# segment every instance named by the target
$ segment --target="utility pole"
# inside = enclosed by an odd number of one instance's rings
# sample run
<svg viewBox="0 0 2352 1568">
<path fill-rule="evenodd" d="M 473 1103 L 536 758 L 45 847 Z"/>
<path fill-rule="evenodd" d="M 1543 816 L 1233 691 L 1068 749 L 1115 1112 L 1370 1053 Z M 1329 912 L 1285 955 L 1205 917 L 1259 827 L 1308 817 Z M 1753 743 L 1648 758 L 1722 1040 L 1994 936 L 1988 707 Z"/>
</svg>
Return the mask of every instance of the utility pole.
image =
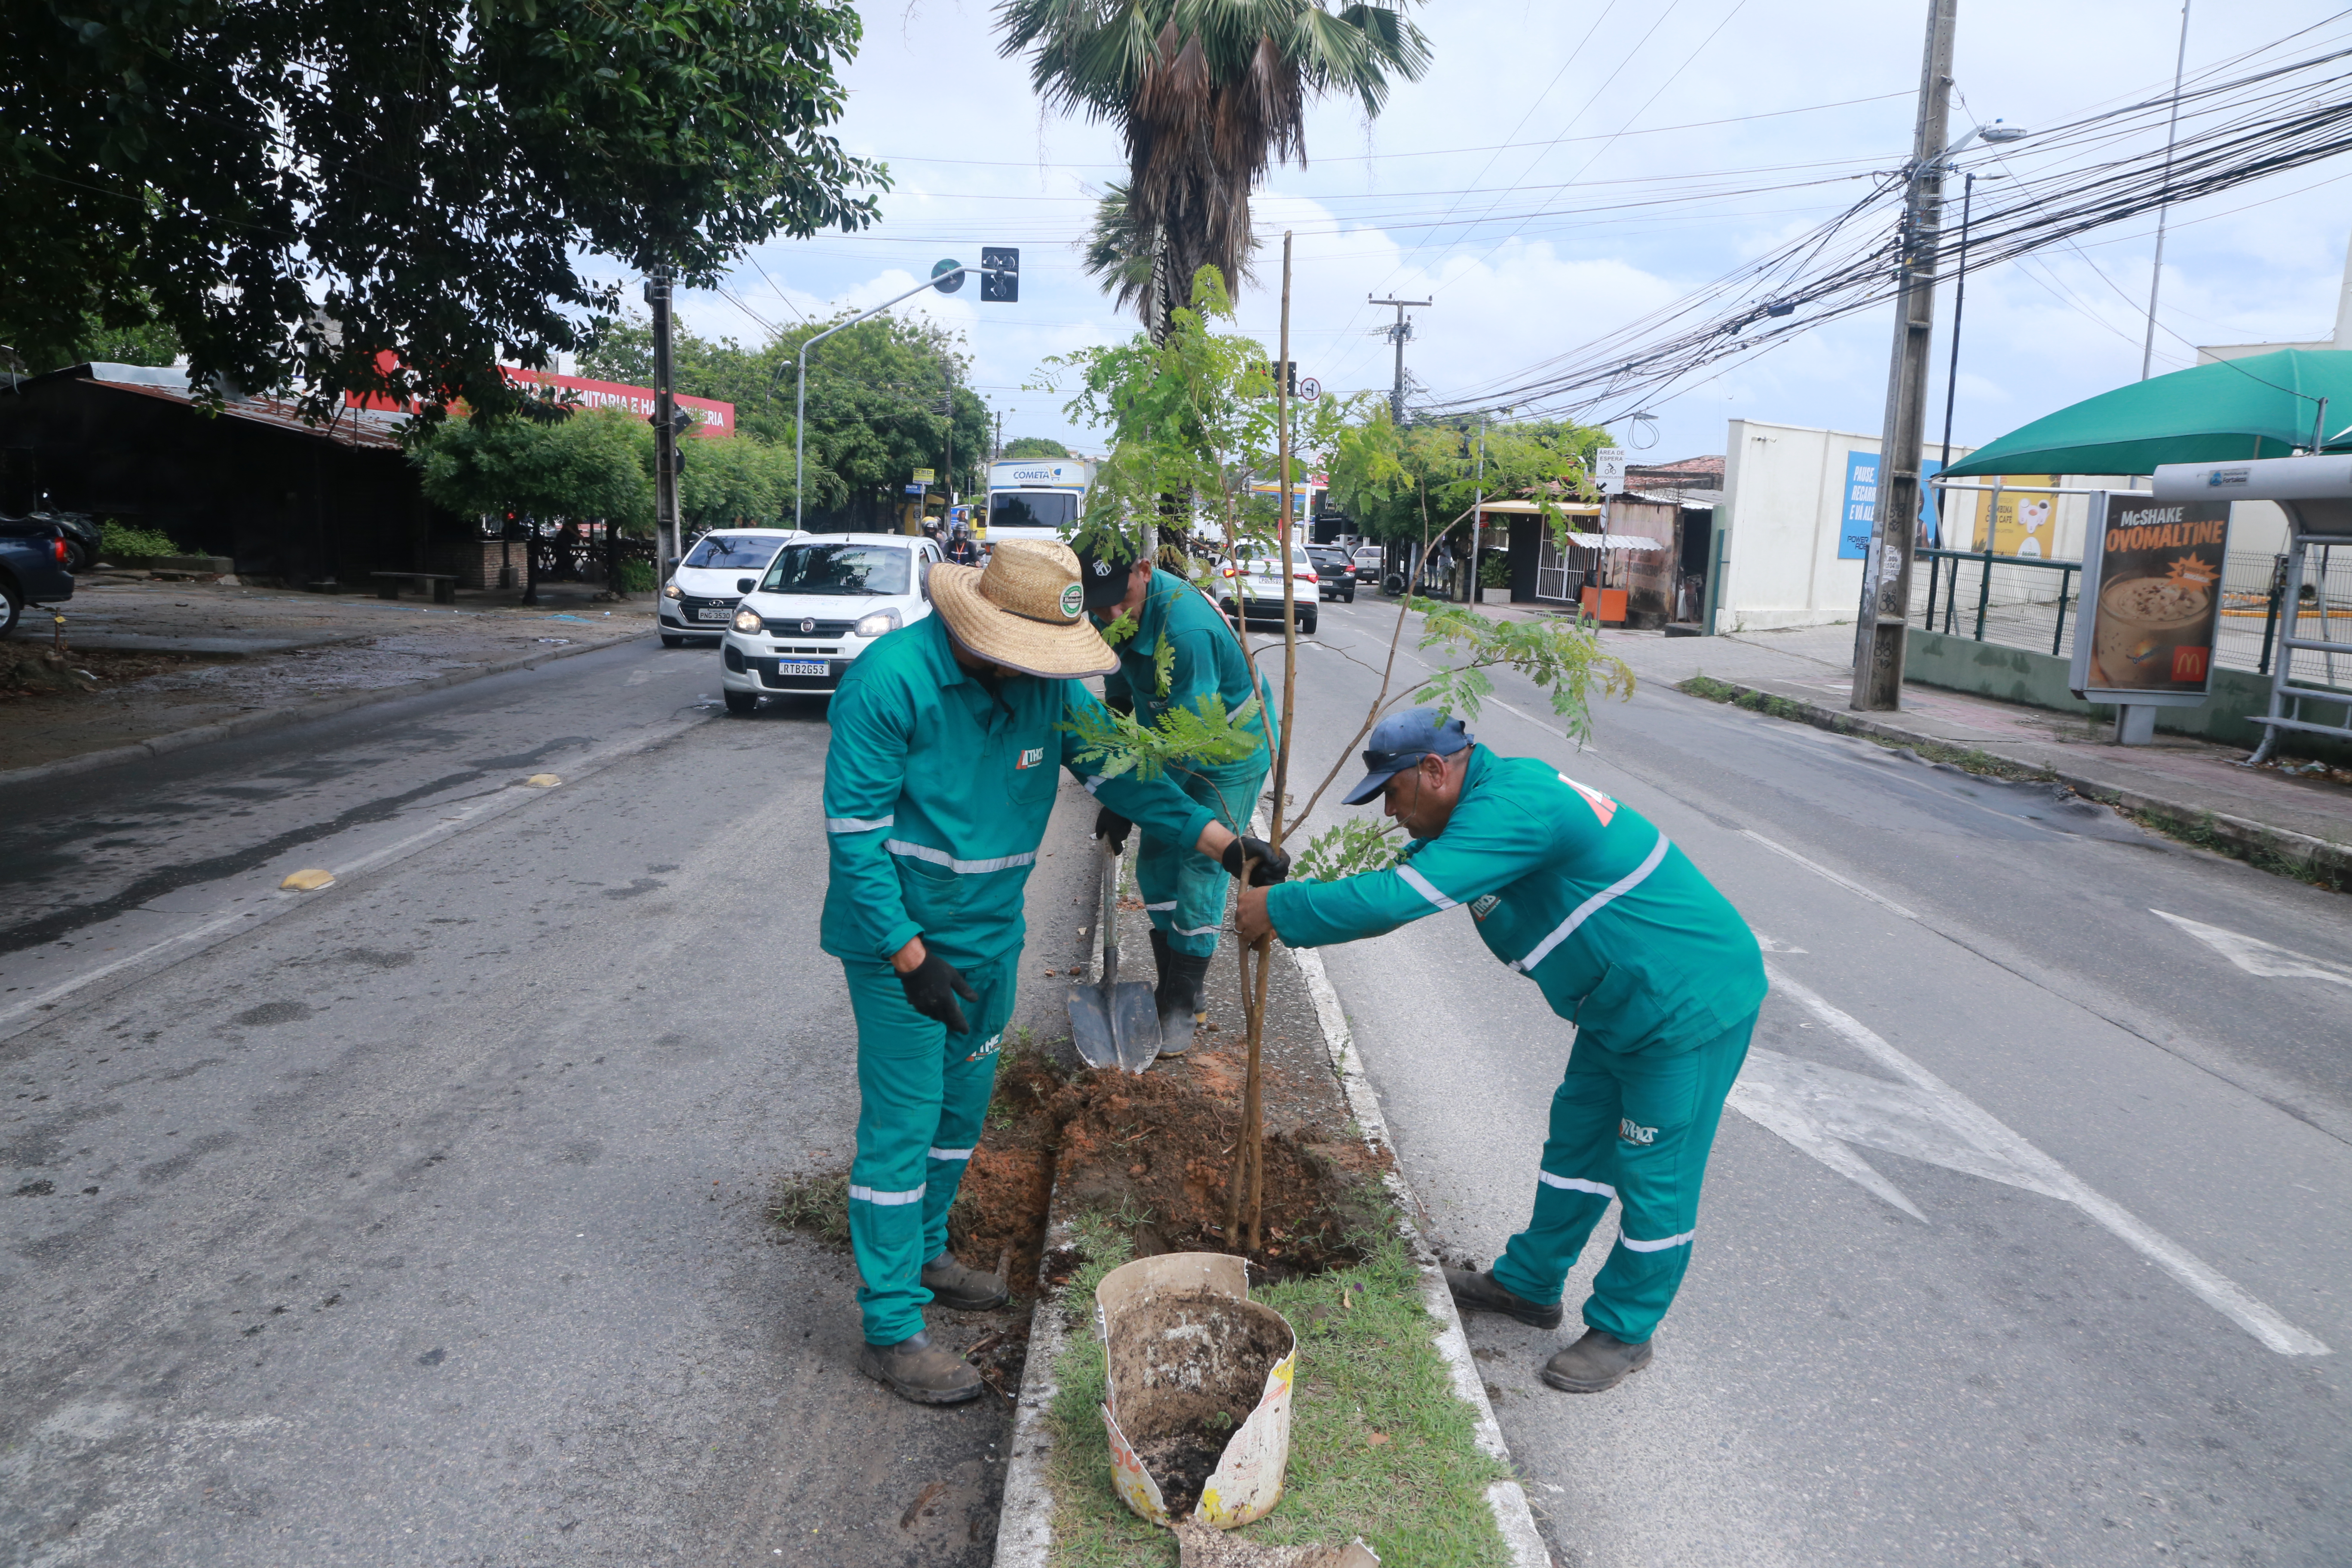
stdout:
<svg viewBox="0 0 2352 1568">
<path fill-rule="evenodd" d="M 2150 295 L 2140 380 L 2147 380 L 2151 373 L 2156 319 L 2168 212 L 2168 200 L 2160 205 L 2152 268 Z M 2191 0 L 2183 0 L 2179 43 L 2177 54 L 2175 86 L 2171 101 L 2163 184 L 2168 189 L 2173 163 Z"/>
<path fill-rule="evenodd" d="M 1863 568 L 1850 707 L 1856 711 L 1900 710 L 1911 575 L 1920 506 L 1926 390 L 1928 376 L 1958 0 L 1930 0 L 1915 137 L 1899 247 L 1899 288 L 1878 472 L 1877 504 L 1870 545 Z"/>
<path fill-rule="evenodd" d="M 646 279 L 644 294 L 652 310 L 655 365 L 656 461 L 656 589 L 667 580 L 680 552 L 677 462 L 677 452 L 673 374 L 671 280 L 667 268 L 658 268 Z"/>
<path fill-rule="evenodd" d="M 1397 310 L 1396 322 L 1383 331 L 1394 345 L 1395 367 L 1391 402 L 1392 422 L 1401 428 L 1404 422 L 1405 375 L 1403 361 L 1404 344 L 1412 336 L 1412 322 L 1403 314 L 1407 308 L 1428 308 L 1433 300 L 1374 300 L 1368 296 L 1368 302 L 1377 305 L 1395 307 Z"/>
</svg>

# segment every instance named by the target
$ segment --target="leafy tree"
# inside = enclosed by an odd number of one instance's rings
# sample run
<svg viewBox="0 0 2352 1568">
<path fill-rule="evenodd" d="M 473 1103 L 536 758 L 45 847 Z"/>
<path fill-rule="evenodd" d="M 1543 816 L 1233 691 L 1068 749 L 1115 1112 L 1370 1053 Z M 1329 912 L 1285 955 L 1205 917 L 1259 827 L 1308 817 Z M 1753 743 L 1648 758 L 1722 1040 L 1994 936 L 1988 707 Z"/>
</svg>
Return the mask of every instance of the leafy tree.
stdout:
<svg viewBox="0 0 2352 1568">
<path fill-rule="evenodd" d="M 422 469 L 421 487 L 428 501 L 462 516 L 520 514 L 541 520 L 604 520 L 625 533 L 650 533 L 654 519 L 650 429 L 639 420 L 615 410 L 575 412 L 533 404 L 522 418 L 452 420 L 436 428 L 413 457 Z"/>
<path fill-rule="evenodd" d="M 513 409 L 519 398 L 494 369 L 501 357 L 542 365 L 551 352 L 582 348 L 620 289 L 582 275 L 582 253 L 610 255 L 639 273 L 667 265 L 688 283 L 709 282 L 730 257 L 764 238 L 870 223 L 885 169 L 845 155 L 824 129 L 839 117 L 845 96 L 835 71 L 855 53 L 861 25 L 850 0 L 414 0 L 398 5 L 240 4 L 218 0 L 0 0 L 0 40 L 11 67 L 0 79 L 0 335 L 35 363 L 65 361 L 94 313 L 110 331 L 161 322 L 186 347 L 194 374 L 260 388 L 299 383 L 320 412 L 352 387 L 423 399 L 431 419 L 461 395 L 478 414 Z"/>
<path fill-rule="evenodd" d="M 895 510 L 912 468 L 941 469 L 962 493 L 978 489 L 992 432 L 986 405 L 965 382 L 970 362 L 947 330 L 919 318 L 880 317 L 837 333 L 814 347 L 809 358 L 806 522 L 818 528 L 895 528 Z M 795 325 L 757 349 L 673 331 L 673 374 L 678 392 L 735 403 L 740 432 L 774 443 L 784 465 L 783 505 L 789 508 L 795 380 L 801 345 L 831 321 Z M 587 375 L 641 384 L 650 376 L 651 331 L 634 317 L 614 329 L 580 363 Z M 690 478 L 700 442 L 688 445 Z M 952 416 L 938 412 L 942 397 L 951 398 Z"/>
<path fill-rule="evenodd" d="M 1062 443 L 1049 438 L 1031 437 L 1019 437 L 1006 444 L 1002 454 L 1005 459 L 1062 459 L 1073 456 Z"/>
<path fill-rule="evenodd" d="M 1560 420 L 1486 425 L 1482 471 L 1475 419 L 1411 423 L 1401 428 L 1392 423 L 1385 403 L 1370 408 L 1370 417 L 1340 433 L 1334 445 L 1330 468 L 1330 502 L 1357 522 L 1365 537 L 1393 542 L 1417 542 L 1433 519 L 1440 525 L 1470 505 L 1481 489 L 1487 498 L 1571 500 L 1586 492 L 1593 454 L 1609 439 L 1605 429 Z"/>
<path fill-rule="evenodd" d="M 1353 93 L 1369 119 L 1379 115 L 1393 76 L 1417 80 L 1430 62 L 1427 40 L 1393 0 L 1000 0 L 1001 54 L 1031 53 L 1033 84 L 1048 107 L 1119 126 L 1131 165 L 1118 219 L 1126 233 L 1111 252 L 1121 302 L 1131 302 L 1127 280 L 1132 261 L 1157 258 L 1167 287 L 1133 297 L 1155 339 L 1169 328 L 1173 308 L 1193 303 L 1189 286 L 1204 266 L 1229 281 L 1242 277 L 1251 240 L 1250 194 L 1273 163 L 1305 159 L 1304 127 L 1307 102 L 1328 92 Z M 1106 235 L 1104 211 L 1097 209 L 1097 235 Z"/>
<path fill-rule="evenodd" d="M 772 527 L 790 524 L 793 458 L 789 447 L 776 447 L 751 434 L 682 442 L 688 462 L 679 480 L 680 514 L 690 531 L 697 534 L 729 526 Z M 653 442 L 649 426 L 643 448 L 649 480 L 653 470 Z"/>
</svg>

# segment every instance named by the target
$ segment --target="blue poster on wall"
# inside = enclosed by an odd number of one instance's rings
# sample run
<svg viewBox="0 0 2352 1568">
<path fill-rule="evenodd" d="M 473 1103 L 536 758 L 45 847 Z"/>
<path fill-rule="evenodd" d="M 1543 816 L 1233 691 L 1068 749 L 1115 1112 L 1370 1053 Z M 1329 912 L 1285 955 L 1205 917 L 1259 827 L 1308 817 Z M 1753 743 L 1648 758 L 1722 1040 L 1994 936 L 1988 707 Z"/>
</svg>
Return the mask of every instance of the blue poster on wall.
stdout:
<svg viewBox="0 0 2352 1568">
<path fill-rule="evenodd" d="M 1879 462 L 1878 454 L 1850 450 L 1839 532 L 1838 559 L 1859 560 L 1865 559 L 1876 507 Z M 1926 541 L 1932 545 L 1938 542 L 1936 490 L 1923 485 L 1919 515 Z M 1928 458 L 1923 462 L 1924 477 L 1931 477 L 1941 471 L 1941 460 Z"/>
</svg>

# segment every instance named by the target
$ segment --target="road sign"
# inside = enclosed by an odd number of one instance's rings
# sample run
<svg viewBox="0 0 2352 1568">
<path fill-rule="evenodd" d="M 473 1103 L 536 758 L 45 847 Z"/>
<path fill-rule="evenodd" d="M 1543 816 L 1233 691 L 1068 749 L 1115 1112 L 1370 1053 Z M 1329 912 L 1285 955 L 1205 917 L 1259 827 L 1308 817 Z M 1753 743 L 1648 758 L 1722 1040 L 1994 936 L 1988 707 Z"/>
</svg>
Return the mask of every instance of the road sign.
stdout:
<svg viewBox="0 0 2352 1568">
<path fill-rule="evenodd" d="M 982 254 L 982 298 L 983 301 L 1017 302 L 1019 296 L 1019 251 L 1016 247 L 983 247 Z"/>
<path fill-rule="evenodd" d="M 1614 493 L 1623 488 L 1627 451 L 1622 447 L 1600 447 L 1595 456 L 1594 477 L 1605 492 Z"/>
<path fill-rule="evenodd" d="M 924 483 L 909 483 L 905 488 L 905 493 L 910 496 L 921 497 L 925 494 L 927 487 Z"/>
<path fill-rule="evenodd" d="M 965 273 L 961 263 L 950 258 L 936 262 L 931 271 L 934 288 L 942 293 L 950 294 L 960 291 L 964 280 Z"/>
<path fill-rule="evenodd" d="M 928 484 L 935 480 L 935 470 L 929 468 L 919 468 L 912 470 L 912 479 L 919 484 Z"/>
<path fill-rule="evenodd" d="M 1313 400 L 1318 397 L 1321 391 L 1318 379 L 1307 377 L 1297 380 L 1296 390 L 1297 396 L 1305 400 Z"/>
</svg>

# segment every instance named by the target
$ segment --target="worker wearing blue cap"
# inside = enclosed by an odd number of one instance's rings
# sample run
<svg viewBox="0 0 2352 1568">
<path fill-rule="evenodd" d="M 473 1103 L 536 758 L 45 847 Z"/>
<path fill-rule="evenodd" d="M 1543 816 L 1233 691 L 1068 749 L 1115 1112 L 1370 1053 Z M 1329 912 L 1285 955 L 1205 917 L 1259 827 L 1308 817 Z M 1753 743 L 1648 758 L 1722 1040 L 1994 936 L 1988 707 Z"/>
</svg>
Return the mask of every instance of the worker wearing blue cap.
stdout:
<svg viewBox="0 0 2352 1568">
<path fill-rule="evenodd" d="M 1533 758 L 1504 758 L 1475 743 L 1460 721 L 1423 707 L 1391 716 L 1374 729 L 1364 754 L 1367 774 L 1344 799 L 1352 805 L 1378 798 L 1411 837 L 1394 868 L 1337 880 L 1243 889 L 1238 921 L 1247 941 L 1272 932 L 1295 947 L 1317 946 L 1375 936 L 1427 915 L 1465 905 L 1490 952 L 1537 984 L 1555 1013 L 1576 1026 L 1575 1043 L 1551 1107 L 1530 1220 L 1486 1272 L 1445 1271 L 1454 1300 L 1467 1310 L 1498 1311 L 1539 1328 L 1558 1327 L 1566 1278 L 1612 1197 L 1622 1203 L 1619 1236 L 1582 1310 L 1587 1332 L 1545 1364 L 1543 1380 L 1568 1392 L 1604 1391 L 1650 1363 L 1654 1331 L 1674 1299 L 1690 1258 L 1706 1163 L 1726 1098 L 1743 1063 L 1766 986 L 1759 945 L 1741 916 L 1654 826 L 1621 803 Z"/>
</svg>

